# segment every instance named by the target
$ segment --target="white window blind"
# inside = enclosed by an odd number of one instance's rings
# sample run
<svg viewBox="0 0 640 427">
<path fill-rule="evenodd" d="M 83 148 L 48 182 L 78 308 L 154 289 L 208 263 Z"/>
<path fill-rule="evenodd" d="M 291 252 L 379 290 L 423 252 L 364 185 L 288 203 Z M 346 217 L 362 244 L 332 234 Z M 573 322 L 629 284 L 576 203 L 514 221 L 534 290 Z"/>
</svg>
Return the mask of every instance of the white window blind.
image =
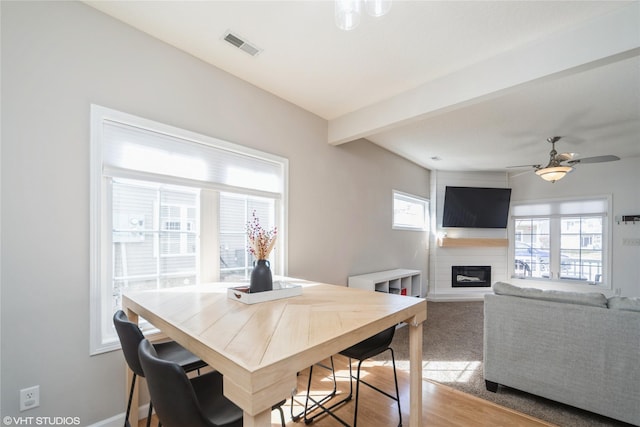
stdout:
<svg viewBox="0 0 640 427">
<path fill-rule="evenodd" d="M 512 203 L 512 218 L 523 217 L 535 217 L 539 216 L 546 217 L 551 217 L 563 215 L 606 215 L 607 213 L 609 202 L 607 197 L 598 197 L 598 198 L 578 200 L 555 200 L 531 203 Z"/>
<path fill-rule="evenodd" d="M 264 158 L 264 152 L 260 157 L 252 155 L 248 149 L 241 153 L 222 141 L 216 141 L 215 145 L 127 124 L 111 120 L 104 120 L 102 128 L 103 147 L 102 156 L 104 174 L 112 176 L 127 176 L 133 178 L 167 182 L 183 185 L 188 184 L 192 186 L 223 189 L 231 191 L 248 190 L 272 193 L 283 193 L 284 171 L 281 161 L 274 161 Z"/>
</svg>

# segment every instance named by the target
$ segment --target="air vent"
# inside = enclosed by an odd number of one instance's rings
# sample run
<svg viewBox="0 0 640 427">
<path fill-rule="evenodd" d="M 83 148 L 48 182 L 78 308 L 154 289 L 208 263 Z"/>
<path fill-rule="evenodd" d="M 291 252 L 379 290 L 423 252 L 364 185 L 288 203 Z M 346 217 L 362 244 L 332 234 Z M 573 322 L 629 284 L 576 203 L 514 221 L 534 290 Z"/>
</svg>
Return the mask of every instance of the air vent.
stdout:
<svg viewBox="0 0 640 427">
<path fill-rule="evenodd" d="M 263 50 L 250 43 L 237 34 L 227 31 L 224 36 L 223 39 L 232 45 L 247 53 L 252 56 L 256 56 Z"/>
</svg>

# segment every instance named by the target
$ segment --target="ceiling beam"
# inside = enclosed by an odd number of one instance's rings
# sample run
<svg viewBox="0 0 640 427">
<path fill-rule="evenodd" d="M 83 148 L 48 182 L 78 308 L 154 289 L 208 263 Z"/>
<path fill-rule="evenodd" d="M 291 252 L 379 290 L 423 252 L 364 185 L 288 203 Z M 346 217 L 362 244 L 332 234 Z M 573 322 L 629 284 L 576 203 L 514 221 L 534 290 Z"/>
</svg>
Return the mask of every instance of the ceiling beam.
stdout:
<svg viewBox="0 0 640 427">
<path fill-rule="evenodd" d="M 375 134 L 502 95 L 525 85 L 582 71 L 640 55 L 640 2 L 633 3 L 613 12 L 589 21 L 582 25 L 502 54 L 422 85 L 414 89 L 329 121 L 328 126 L 328 143 L 338 145 Z"/>
</svg>

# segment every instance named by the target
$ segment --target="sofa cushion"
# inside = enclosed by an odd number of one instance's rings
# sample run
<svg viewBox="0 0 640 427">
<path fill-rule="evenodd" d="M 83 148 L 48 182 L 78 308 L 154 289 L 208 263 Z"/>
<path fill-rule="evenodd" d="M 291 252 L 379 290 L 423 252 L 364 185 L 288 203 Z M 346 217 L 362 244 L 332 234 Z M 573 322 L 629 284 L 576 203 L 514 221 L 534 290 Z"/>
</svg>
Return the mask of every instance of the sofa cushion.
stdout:
<svg viewBox="0 0 640 427">
<path fill-rule="evenodd" d="M 544 290 L 533 288 L 523 288 L 502 282 L 496 282 L 493 286 L 494 293 L 501 295 L 507 295 L 542 300 L 558 302 L 607 308 L 608 302 L 604 294 L 600 293 L 590 292 L 586 293 L 550 290 Z"/>
<path fill-rule="evenodd" d="M 640 312 L 640 298 L 634 297 L 636 298 L 625 297 L 621 297 L 618 296 L 609 298 L 608 303 L 608 307 L 612 309 Z"/>
</svg>

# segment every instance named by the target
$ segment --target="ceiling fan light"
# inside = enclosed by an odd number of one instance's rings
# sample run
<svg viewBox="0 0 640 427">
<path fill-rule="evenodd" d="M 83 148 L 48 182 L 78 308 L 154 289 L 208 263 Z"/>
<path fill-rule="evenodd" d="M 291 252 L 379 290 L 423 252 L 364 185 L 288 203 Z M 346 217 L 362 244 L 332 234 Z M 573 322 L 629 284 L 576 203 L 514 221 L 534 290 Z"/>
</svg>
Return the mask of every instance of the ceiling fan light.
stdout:
<svg viewBox="0 0 640 427">
<path fill-rule="evenodd" d="M 360 0 L 335 0 L 335 23 L 341 30 L 348 31 L 358 27 L 360 20 Z"/>
<path fill-rule="evenodd" d="M 392 4 L 392 0 L 365 0 L 365 5 L 366 11 L 369 16 L 380 17 L 388 13 L 390 9 Z"/>
<path fill-rule="evenodd" d="M 562 179 L 565 175 L 573 170 L 573 168 L 569 166 L 556 166 L 554 167 L 547 167 L 540 169 L 536 170 L 536 174 L 545 180 L 553 183 L 558 180 Z"/>
</svg>

